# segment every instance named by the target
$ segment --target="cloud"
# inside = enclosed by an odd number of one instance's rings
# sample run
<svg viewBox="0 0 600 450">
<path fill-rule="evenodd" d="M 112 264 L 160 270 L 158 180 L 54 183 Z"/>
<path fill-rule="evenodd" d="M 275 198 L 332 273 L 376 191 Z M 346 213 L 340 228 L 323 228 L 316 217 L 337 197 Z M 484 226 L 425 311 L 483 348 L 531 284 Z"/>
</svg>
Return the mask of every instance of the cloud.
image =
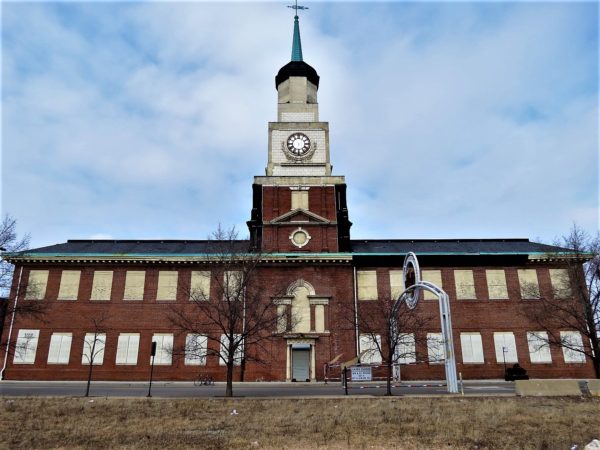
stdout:
<svg viewBox="0 0 600 450">
<path fill-rule="evenodd" d="M 300 19 L 305 58 L 322 75 L 319 96 L 321 120 L 330 122 L 333 171 L 346 176 L 353 238 L 481 237 L 540 236 L 548 240 L 567 230 L 574 219 L 588 229 L 598 228 L 598 72 L 597 5 L 592 3 L 489 4 L 317 3 Z M 243 232 L 250 212 L 252 176 L 263 175 L 267 160 L 267 122 L 276 119 L 275 73 L 289 60 L 292 20 L 288 10 L 271 3 L 168 3 L 5 3 L 3 10 L 3 210 L 17 217 L 21 228 L 32 233 L 34 245 L 99 235 L 121 238 L 205 238 L 219 223 L 234 224 Z"/>
</svg>

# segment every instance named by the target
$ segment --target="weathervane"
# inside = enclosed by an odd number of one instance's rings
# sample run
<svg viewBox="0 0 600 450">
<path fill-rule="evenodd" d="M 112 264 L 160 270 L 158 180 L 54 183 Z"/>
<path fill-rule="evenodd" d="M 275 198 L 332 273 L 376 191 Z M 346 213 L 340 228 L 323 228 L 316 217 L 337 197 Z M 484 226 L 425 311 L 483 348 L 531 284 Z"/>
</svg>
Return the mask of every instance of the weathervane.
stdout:
<svg viewBox="0 0 600 450">
<path fill-rule="evenodd" d="M 294 5 L 288 5 L 287 7 L 295 10 L 296 12 L 295 16 L 297 17 L 298 10 L 306 10 L 310 8 L 304 6 L 298 5 L 298 1 L 296 0 Z"/>
</svg>

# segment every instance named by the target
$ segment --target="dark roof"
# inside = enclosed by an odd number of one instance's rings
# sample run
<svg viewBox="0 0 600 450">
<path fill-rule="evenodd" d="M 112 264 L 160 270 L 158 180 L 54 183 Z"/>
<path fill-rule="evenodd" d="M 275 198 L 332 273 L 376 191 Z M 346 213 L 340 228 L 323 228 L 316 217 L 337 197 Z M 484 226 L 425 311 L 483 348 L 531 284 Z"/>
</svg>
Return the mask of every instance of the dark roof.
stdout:
<svg viewBox="0 0 600 450">
<path fill-rule="evenodd" d="M 280 69 L 275 79 L 276 88 L 286 80 L 293 76 L 300 77 L 305 77 L 318 88 L 320 78 L 315 69 L 304 61 L 291 61 Z"/>
<path fill-rule="evenodd" d="M 375 254 L 404 254 L 412 251 L 417 254 L 433 253 L 438 254 L 482 254 L 505 253 L 523 254 L 561 252 L 571 252 L 572 250 L 529 241 L 528 239 L 461 239 L 457 240 L 445 239 L 429 240 L 351 240 L 352 253 Z"/>
<path fill-rule="evenodd" d="M 106 255 L 117 255 L 170 254 L 174 255 L 181 254 L 206 254 L 215 253 L 221 248 L 215 241 L 201 240 L 69 240 L 64 243 L 29 250 L 22 253 L 29 254 L 76 254 L 89 255 L 93 254 Z M 247 252 L 249 248 L 249 241 L 245 240 L 233 241 L 233 247 L 237 253 Z"/>
<path fill-rule="evenodd" d="M 420 240 L 351 240 L 352 254 L 368 255 L 405 254 L 411 251 L 417 254 L 518 254 L 572 252 L 568 249 L 532 242 L 527 239 L 471 239 L 457 240 L 443 239 L 439 240 L 424 239 Z M 214 241 L 200 240 L 70 240 L 64 243 L 28 250 L 20 254 L 27 255 L 117 255 L 197 255 L 218 253 L 225 250 Z M 248 251 L 251 242 L 245 240 L 234 241 L 235 252 L 243 253 Z"/>
</svg>

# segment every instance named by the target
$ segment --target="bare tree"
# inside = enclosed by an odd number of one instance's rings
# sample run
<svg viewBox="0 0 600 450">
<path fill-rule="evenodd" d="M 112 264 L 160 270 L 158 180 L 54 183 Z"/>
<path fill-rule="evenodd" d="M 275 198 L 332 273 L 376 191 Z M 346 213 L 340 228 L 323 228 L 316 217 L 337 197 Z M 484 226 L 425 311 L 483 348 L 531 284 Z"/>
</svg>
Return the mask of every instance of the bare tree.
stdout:
<svg viewBox="0 0 600 450">
<path fill-rule="evenodd" d="M 575 224 L 568 234 L 554 244 L 558 247 L 569 249 L 569 253 L 560 251 L 547 256 L 558 259 L 563 263 L 555 275 L 551 295 L 540 295 L 535 286 L 531 296 L 535 301 L 524 303 L 523 311 L 527 318 L 535 323 L 543 333 L 537 336 L 537 341 L 544 345 L 556 346 L 573 355 L 585 355 L 593 361 L 596 378 L 600 378 L 600 234 L 592 236 Z M 573 334 L 569 331 L 578 333 L 583 340 Z"/>
<path fill-rule="evenodd" d="M 3 329 L 5 321 L 9 323 L 14 320 L 16 315 L 34 317 L 42 321 L 47 305 L 43 299 L 32 301 L 19 301 L 17 295 L 26 292 L 32 297 L 39 297 L 35 295 L 36 285 L 26 286 L 23 280 L 21 270 L 17 275 L 17 283 L 15 297 L 11 303 L 8 299 L 13 282 L 14 266 L 8 261 L 11 255 L 28 249 L 30 238 L 29 234 L 19 237 L 17 231 L 17 220 L 6 214 L 0 224 L 0 249 L 1 253 L 0 262 L 0 298 L 4 298 L 0 303 L 0 349 L 4 352 L 4 357 L 8 359 L 8 355 L 15 348 L 10 348 L 9 336 L 4 337 Z"/>
<path fill-rule="evenodd" d="M 21 237 L 18 236 L 16 228 L 17 224 L 16 220 L 7 214 L 3 218 L 0 224 L 0 251 L 11 253 L 22 251 L 28 248 L 30 241 L 30 236 L 27 234 Z M 0 262 L 0 297 L 7 297 L 11 288 L 14 266 L 6 261 L 2 258 Z"/>
<path fill-rule="evenodd" d="M 416 360 L 416 345 L 424 339 L 420 330 L 428 328 L 433 318 L 418 307 L 411 309 L 403 302 L 396 310 L 395 306 L 396 298 L 389 297 L 380 297 L 376 300 L 361 302 L 356 317 L 361 338 L 366 338 L 370 342 L 365 346 L 370 346 L 369 352 L 362 356 L 362 361 L 370 359 L 375 355 L 380 355 L 383 363 L 386 367 L 386 395 L 392 395 L 391 384 L 393 373 L 393 366 L 403 360 L 409 359 Z"/>
<path fill-rule="evenodd" d="M 190 299 L 189 304 L 173 305 L 170 318 L 173 325 L 182 333 L 186 334 L 185 348 L 174 347 L 173 353 L 185 356 L 188 361 L 194 359 L 200 361 L 208 355 L 216 355 L 226 367 L 226 396 L 233 396 L 233 379 L 235 366 L 243 366 L 246 360 L 259 361 L 266 352 L 264 345 L 265 341 L 271 339 L 277 328 L 278 318 L 276 308 L 269 296 L 265 295 L 266 286 L 259 276 L 259 268 L 264 255 L 259 252 L 249 252 L 249 241 L 239 241 L 235 228 L 225 230 L 220 227 L 211 236 L 207 253 L 210 260 L 210 270 L 193 271 L 190 291 L 185 293 Z"/>
<path fill-rule="evenodd" d="M 91 383 L 94 364 L 99 359 L 103 359 L 106 340 L 106 334 L 109 329 L 106 325 L 106 321 L 109 319 L 105 312 L 98 317 L 94 317 L 90 319 L 92 327 L 92 331 L 86 334 L 83 338 L 83 348 L 82 363 L 84 362 L 88 364 L 88 375 L 86 387 L 85 397 L 89 396 L 90 387 Z"/>
</svg>

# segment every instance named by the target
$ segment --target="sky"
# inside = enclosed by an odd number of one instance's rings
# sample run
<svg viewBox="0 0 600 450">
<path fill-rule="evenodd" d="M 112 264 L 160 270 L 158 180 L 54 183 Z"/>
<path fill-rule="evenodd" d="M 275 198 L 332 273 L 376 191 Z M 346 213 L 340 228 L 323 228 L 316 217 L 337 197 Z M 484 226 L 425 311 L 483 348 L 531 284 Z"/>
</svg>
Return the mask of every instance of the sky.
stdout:
<svg viewBox="0 0 600 450">
<path fill-rule="evenodd" d="M 598 2 L 419 2 L 307 2 L 308 9 L 299 15 L 304 58 L 320 75 L 319 97 L 320 119 L 329 122 L 333 174 L 346 176 L 352 239 L 529 238 L 547 243 L 566 233 L 574 222 L 593 233 L 599 228 L 598 93 Z M 20 233 L 30 232 L 34 247 L 78 239 L 205 239 L 219 226 L 235 226 L 245 238 L 250 217 L 253 176 L 263 175 L 267 162 L 267 123 L 276 120 L 275 74 L 290 60 L 294 12 L 279 0 L 275 2 L 2 2 L 2 213 L 17 218 Z"/>
</svg>

